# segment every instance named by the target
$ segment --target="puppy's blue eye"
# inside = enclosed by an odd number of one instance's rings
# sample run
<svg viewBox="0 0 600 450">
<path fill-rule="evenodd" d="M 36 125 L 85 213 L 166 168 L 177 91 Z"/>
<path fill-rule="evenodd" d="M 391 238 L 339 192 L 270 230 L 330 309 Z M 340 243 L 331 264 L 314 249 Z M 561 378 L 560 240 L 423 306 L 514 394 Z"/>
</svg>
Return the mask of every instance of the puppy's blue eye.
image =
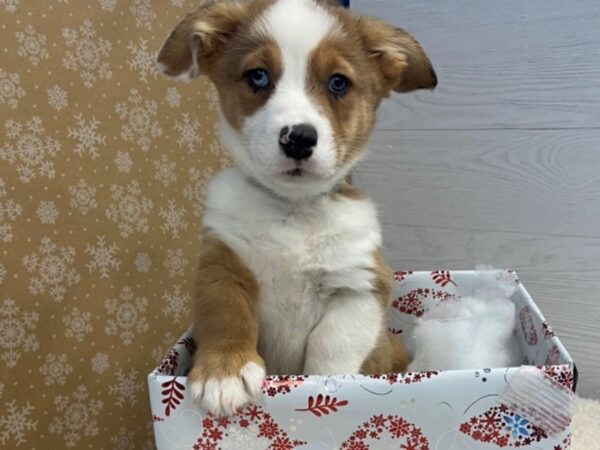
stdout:
<svg viewBox="0 0 600 450">
<path fill-rule="evenodd" d="M 267 88 L 270 84 L 270 78 L 269 74 L 266 70 L 262 69 L 253 69 L 246 72 L 245 76 L 248 83 L 250 87 L 256 91 Z"/>
<path fill-rule="evenodd" d="M 328 88 L 329 92 L 335 96 L 342 96 L 347 93 L 350 86 L 350 82 L 348 78 L 343 75 L 339 74 L 335 74 L 330 77 L 328 84 Z"/>
</svg>

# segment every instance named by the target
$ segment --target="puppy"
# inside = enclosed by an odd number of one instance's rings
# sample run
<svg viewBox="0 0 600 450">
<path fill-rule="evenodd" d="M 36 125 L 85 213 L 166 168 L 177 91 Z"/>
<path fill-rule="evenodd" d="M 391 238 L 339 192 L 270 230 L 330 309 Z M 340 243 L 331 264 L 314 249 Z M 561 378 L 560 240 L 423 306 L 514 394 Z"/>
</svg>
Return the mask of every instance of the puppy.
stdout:
<svg viewBox="0 0 600 450">
<path fill-rule="evenodd" d="M 218 90 L 222 113 L 220 132 L 223 145 L 233 156 L 236 166 L 215 176 L 207 191 L 195 313 L 195 333 L 198 346 L 188 383 L 195 401 L 213 414 L 230 414 L 259 395 L 265 374 L 334 374 L 403 372 L 410 360 L 405 349 L 386 329 L 386 315 L 392 288 L 392 274 L 381 255 L 382 238 L 375 205 L 347 181 L 351 169 L 363 156 L 379 103 L 391 93 L 434 88 L 438 79 L 422 47 L 407 33 L 380 20 L 356 15 L 328 0 L 220 0 L 203 2 L 197 11 L 186 16 L 173 31 L 158 54 L 158 67 L 167 76 L 187 80 L 206 74 Z"/>
</svg>

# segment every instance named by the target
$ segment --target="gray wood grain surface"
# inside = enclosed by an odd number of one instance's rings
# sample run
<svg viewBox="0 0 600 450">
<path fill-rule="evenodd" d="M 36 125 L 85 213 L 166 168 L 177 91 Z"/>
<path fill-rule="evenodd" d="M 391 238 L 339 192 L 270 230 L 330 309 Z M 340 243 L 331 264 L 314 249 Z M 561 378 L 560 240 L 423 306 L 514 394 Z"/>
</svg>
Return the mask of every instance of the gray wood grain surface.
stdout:
<svg viewBox="0 0 600 450">
<path fill-rule="evenodd" d="M 514 268 L 578 364 L 580 372 L 579 394 L 600 399 L 600 25 L 600 1 L 586 0 L 570 3 L 558 0 L 506 1 L 496 3 L 461 0 L 352 0 L 353 8 L 383 17 L 414 34 L 424 44 L 438 72 L 440 84 L 436 91 L 393 96 L 382 108 L 368 159 L 360 165 L 353 177 L 379 204 L 388 260 L 398 269 L 429 270 L 441 268 L 469 269 L 480 263 Z"/>
</svg>

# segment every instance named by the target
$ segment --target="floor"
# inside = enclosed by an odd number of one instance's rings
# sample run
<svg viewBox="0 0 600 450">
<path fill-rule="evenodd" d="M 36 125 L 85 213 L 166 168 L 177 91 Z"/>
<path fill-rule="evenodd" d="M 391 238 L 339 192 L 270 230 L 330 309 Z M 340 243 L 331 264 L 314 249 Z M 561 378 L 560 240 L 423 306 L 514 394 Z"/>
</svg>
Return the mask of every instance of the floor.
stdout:
<svg viewBox="0 0 600 450">
<path fill-rule="evenodd" d="M 385 18 L 415 35 L 427 50 L 439 76 L 439 87 L 434 91 L 395 96 L 383 105 L 368 159 L 358 169 L 354 177 L 378 203 L 384 229 L 387 257 L 397 269 L 471 268 L 481 263 L 514 268 L 575 360 L 580 372 L 579 392 L 583 397 L 600 398 L 600 84 L 600 3 L 595 0 L 582 0 L 572 5 L 560 0 L 506 0 L 500 3 L 476 2 L 465 0 L 352 0 L 352 8 Z"/>
</svg>

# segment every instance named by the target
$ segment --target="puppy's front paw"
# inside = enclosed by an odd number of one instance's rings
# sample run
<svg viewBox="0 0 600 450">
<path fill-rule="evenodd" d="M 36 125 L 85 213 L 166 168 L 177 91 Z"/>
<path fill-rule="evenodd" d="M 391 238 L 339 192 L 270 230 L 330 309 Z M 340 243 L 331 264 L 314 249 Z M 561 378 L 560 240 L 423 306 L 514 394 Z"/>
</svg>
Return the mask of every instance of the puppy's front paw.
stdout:
<svg viewBox="0 0 600 450">
<path fill-rule="evenodd" d="M 195 403 L 208 412 L 218 416 L 231 415 L 248 403 L 257 399 L 261 392 L 262 384 L 266 374 L 264 364 L 260 358 L 256 361 L 250 361 L 240 364 L 238 356 L 232 357 L 221 355 L 219 365 L 210 364 L 210 360 L 196 360 L 193 368 L 188 377 L 191 393 Z"/>
</svg>

